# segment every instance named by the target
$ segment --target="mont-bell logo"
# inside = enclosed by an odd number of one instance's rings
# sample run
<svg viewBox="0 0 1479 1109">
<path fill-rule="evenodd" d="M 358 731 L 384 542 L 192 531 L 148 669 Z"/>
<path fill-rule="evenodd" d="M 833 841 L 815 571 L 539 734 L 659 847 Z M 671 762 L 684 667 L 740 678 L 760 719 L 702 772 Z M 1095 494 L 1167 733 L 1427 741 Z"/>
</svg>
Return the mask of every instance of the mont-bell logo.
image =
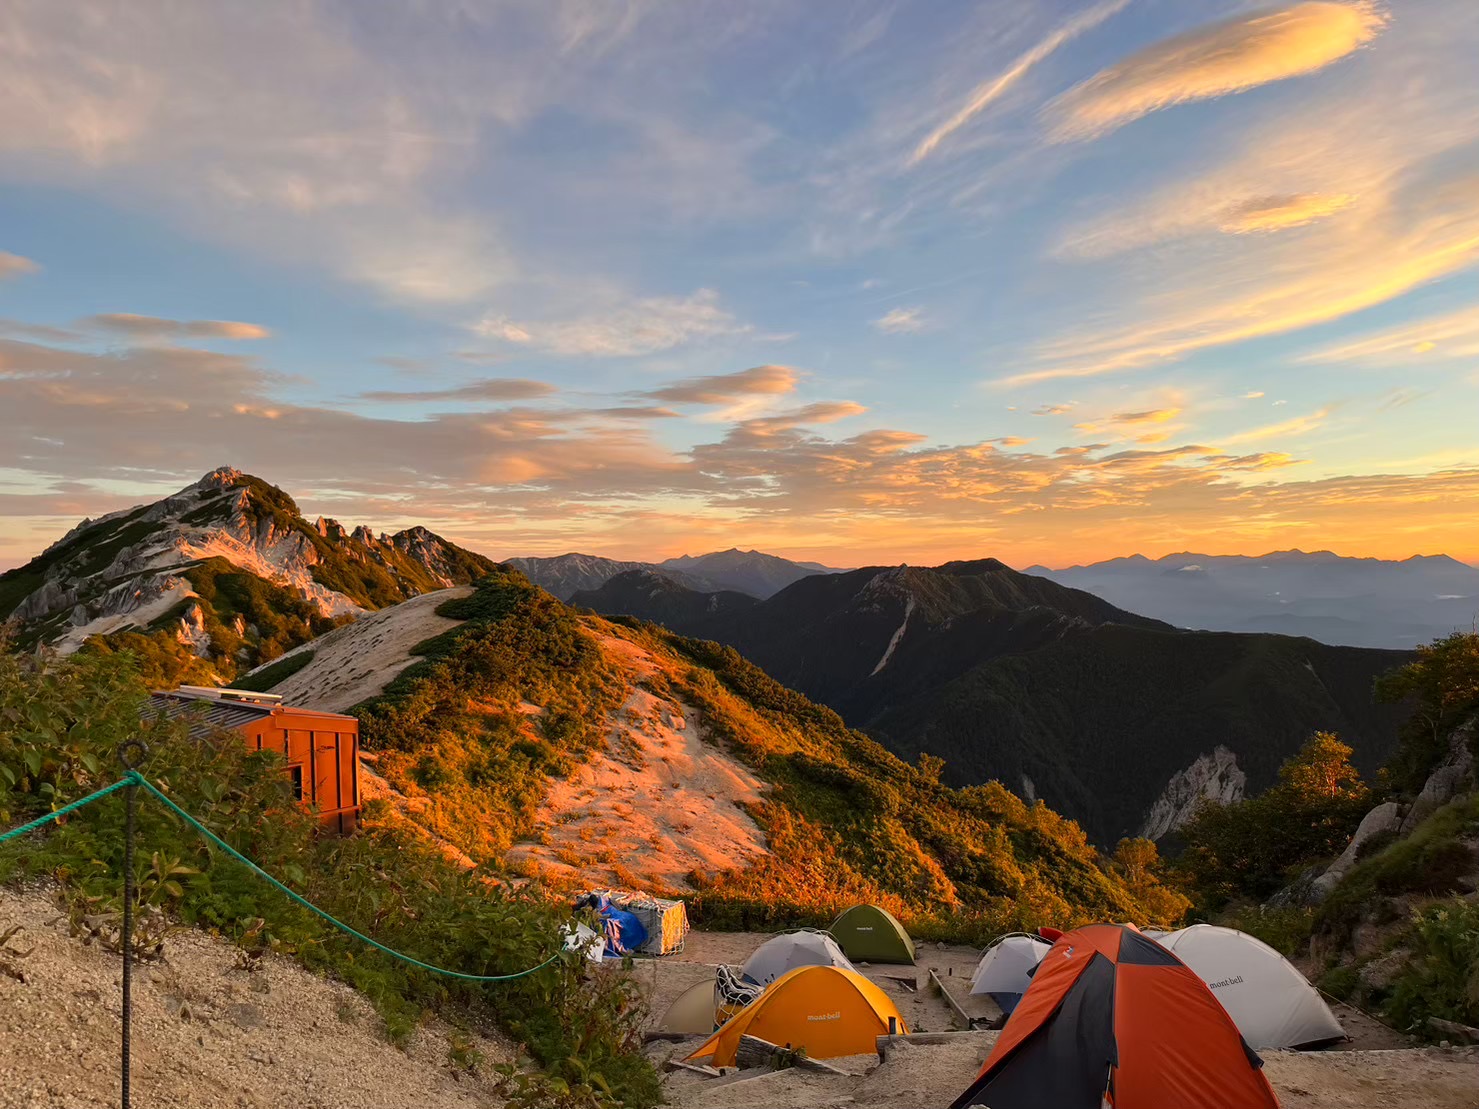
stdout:
<svg viewBox="0 0 1479 1109">
<path fill-rule="evenodd" d="M 1209 983 L 1209 989 L 1214 990 L 1243 983 L 1244 979 L 1240 975 Z"/>
<path fill-rule="evenodd" d="M 806 1019 L 812 1022 L 818 1022 L 840 1020 L 841 1016 L 840 1010 L 835 1012 L 820 1014 L 809 1014 Z"/>
</svg>

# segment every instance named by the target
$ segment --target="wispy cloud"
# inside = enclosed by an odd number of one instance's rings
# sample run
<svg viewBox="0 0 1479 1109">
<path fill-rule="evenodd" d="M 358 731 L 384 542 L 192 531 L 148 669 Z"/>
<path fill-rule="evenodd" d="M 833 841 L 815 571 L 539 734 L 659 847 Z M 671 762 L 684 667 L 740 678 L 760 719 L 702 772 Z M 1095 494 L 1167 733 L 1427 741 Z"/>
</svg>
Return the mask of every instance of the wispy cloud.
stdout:
<svg viewBox="0 0 1479 1109">
<path fill-rule="evenodd" d="M 702 288 L 688 297 L 658 297 L 641 299 L 603 313 L 556 321 L 516 321 L 500 316 L 490 316 L 478 322 L 473 329 L 482 336 L 559 355 L 574 356 L 628 357 L 646 355 L 721 336 L 742 334 L 751 330 L 720 305 L 717 292 Z"/>
<path fill-rule="evenodd" d="M 535 380 L 497 378 L 478 381 L 461 386 L 437 390 L 405 391 L 375 390 L 359 394 L 357 399 L 381 403 L 417 404 L 463 402 L 497 402 L 532 399 L 551 395 L 558 391 L 553 385 Z"/>
<path fill-rule="evenodd" d="M 929 132 L 918 144 L 909 158 L 909 166 L 916 166 L 935 152 L 946 139 L 1003 96 L 1036 66 L 1073 38 L 1095 27 L 1125 7 L 1130 0 L 1109 0 L 1091 8 L 1058 27 L 1018 57 L 1002 72 L 977 85 L 956 112 Z"/>
<path fill-rule="evenodd" d="M 1094 138 L 1159 109 L 1181 103 L 1235 93 L 1267 83 L 1317 71 L 1358 49 L 1378 34 L 1386 19 L 1372 4 L 1306 0 L 1300 3 L 1235 18 L 1158 43 L 1103 71 L 1056 99 L 1045 111 L 1051 135 L 1060 141 Z"/>
<path fill-rule="evenodd" d="M 137 340 L 162 339 L 190 339 L 255 340 L 269 338 L 272 332 L 260 325 L 238 321 L 216 320 L 179 320 L 125 313 L 99 314 L 80 321 L 77 326 L 121 334 Z"/>
<path fill-rule="evenodd" d="M 1053 416 L 1065 414 L 1072 410 L 1076 406 L 1071 403 L 1061 403 L 1059 404 L 1048 404 L 1042 405 L 1032 411 L 1032 414 L 1038 416 Z"/>
<path fill-rule="evenodd" d="M 888 334 L 917 333 L 926 327 L 922 309 L 917 307 L 897 307 L 872 322 L 876 330 Z"/>
<path fill-rule="evenodd" d="M 1337 406 L 1327 405 L 1307 414 L 1276 423 L 1258 427 L 1230 435 L 1219 437 L 1218 442 L 1224 447 L 1300 436 L 1323 427 Z"/>
<path fill-rule="evenodd" d="M 1223 214 L 1221 225 L 1222 230 L 1235 234 L 1279 231 L 1308 224 L 1331 215 L 1351 205 L 1356 198 L 1348 194 L 1325 195 L 1319 194 L 1296 194 L 1288 196 L 1255 197 L 1229 206 Z"/>
<path fill-rule="evenodd" d="M 1423 318 L 1366 334 L 1352 340 L 1329 345 L 1304 356 L 1301 361 L 1317 363 L 1359 363 L 1377 366 L 1390 365 L 1413 365 L 1479 357 L 1479 308 L 1467 307 L 1457 311 Z"/>
<path fill-rule="evenodd" d="M 39 267 L 33 260 L 10 252 L 0 251 L 0 280 L 5 280 L 36 271 Z"/>
</svg>

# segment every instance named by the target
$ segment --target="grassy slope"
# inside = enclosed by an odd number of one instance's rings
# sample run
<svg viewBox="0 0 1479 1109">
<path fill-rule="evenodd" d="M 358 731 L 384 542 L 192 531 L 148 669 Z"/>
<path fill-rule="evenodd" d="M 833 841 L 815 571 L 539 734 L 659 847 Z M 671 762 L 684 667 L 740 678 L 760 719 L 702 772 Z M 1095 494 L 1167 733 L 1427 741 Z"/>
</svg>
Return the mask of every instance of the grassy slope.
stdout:
<svg viewBox="0 0 1479 1109">
<path fill-rule="evenodd" d="M 848 903 L 865 899 L 887 904 L 924 932 L 974 939 L 1028 924 L 1099 918 L 1147 920 L 1154 912 L 1100 858 L 1078 827 L 1041 806 L 1029 806 L 999 785 L 952 790 L 842 723 L 836 714 L 781 686 L 731 650 L 674 636 L 655 627 L 579 615 L 506 569 L 488 578 L 471 598 L 443 605 L 443 614 L 468 617 L 470 623 L 418 646 L 428 659 L 409 669 L 382 696 L 360 707 L 365 745 L 382 750 L 379 767 L 398 789 L 430 800 L 418 819 L 477 859 L 495 859 L 526 827 L 549 778 L 566 773 L 603 741 L 605 713 L 624 698 L 627 688 L 596 647 L 592 633 L 621 635 L 650 651 L 659 665 L 654 691 L 698 706 L 711 733 L 773 788 L 754 814 L 768 833 L 774 859 L 748 872 L 698 876 L 703 889 L 693 908 L 715 922 L 752 926 L 823 922 Z M 517 710 L 521 700 L 547 709 L 537 723 Z"/>
</svg>

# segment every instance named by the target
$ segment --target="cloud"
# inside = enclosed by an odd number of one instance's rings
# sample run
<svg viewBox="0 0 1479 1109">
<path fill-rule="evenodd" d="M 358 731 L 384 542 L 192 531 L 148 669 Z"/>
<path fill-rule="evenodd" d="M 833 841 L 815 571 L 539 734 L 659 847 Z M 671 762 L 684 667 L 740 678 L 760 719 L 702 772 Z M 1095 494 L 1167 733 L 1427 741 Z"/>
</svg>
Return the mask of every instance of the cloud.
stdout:
<svg viewBox="0 0 1479 1109">
<path fill-rule="evenodd" d="M 195 339 L 253 340 L 269 338 L 272 333 L 266 328 L 256 324 L 235 321 L 215 320 L 191 320 L 185 321 L 125 313 L 112 313 L 92 316 L 79 322 L 78 326 L 118 333 L 134 339 L 161 339 L 172 338 Z"/>
<path fill-rule="evenodd" d="M 1032 415 L 1043 416 L 1052 416 L 1065 414 L 1070 411 L 1076 406 L 1072 403 L 1063 403 L 1061 404 L 1048 404 L 1042 405 L 1032 411 Z"/>
<path fill-rule="evenodd" d="M 1277 231 L 1303 226 L 1331 215 L 1351 205 L 1356 199 L 1348 194 L 1327 195 L 1315 194 L 1298 194 L 1290 196 L 1275 196 L 1251 198 L 1230 206 L 1223 215 L 1221 229 L 1226 232 L 1236 234 Z"/>
<path fill-rule="evenodd" d="M 406 391 L 377 390 L 359 394 L 357 399 L 383 403 L 407 403 L 412 404 L 462 402 L 495 402 L 532 399 L 547 396 L 557 392 L 556 386 L 534 380 L 493 378 L 474 382 L 462 386 L 438 390 Z"/>
<path fill-rule="evenodd" d="M 516 321 L 494 315 L 477 322 L 473 330 L 486 337 L 559 355 L 576 356 L 629 357 L 652 354 L 711 338 L 744 333 L 751 330 L 720 306 L 717 292 L 702 288 L 688 297 L 658 297 L 639 300 L 604 313 L 553 322 Z"/>
<path fill-rule="evenodd" d="M 908 308 L 900 307 L 891 310 L 881 317 L 872 322 L 876 330 L 888 334 L 916 333 L 924 329 L 926 324 L 922 316 L 922 309 L 915 307 Z"/>
<path fill-rule="evenodd" d="M 1479 262 L 1479 173 L 1459 171 L 1440 158 L 1409 166 L 1405 175 L 1367 198 L 1367 202 L 1304 230 L 1299 241 L 1258 237 L 1263 248 L 1224 258 L 1213 268 L 1201 254 L 1184 262 L 1159 260 L 1148 274 L 1161 291 L 1145 303 L 1148 318 L 1115 328 L 1066 337 L 1040 346 L 1034 359 L 1038 364 L 1006 377 L 1001 384 L 1018 385 L 1061 378 L 1078 378 L 1123 372 L 1178 359 L 1197 352 L 1330 322 L 1388 301 L 1425 284 L 1459 273 Z"/>
<path fill-rule="evenodd" d="M 7 280 L 25 274 L 34 272 L 40 268 L 33 260 L 13 253 L 0 251 L 0 280 Z"/>
<path fill-rule="evenodd" d="M 1159 109 L 1186 102 L 1216 97 L 1320 70 L 1373 40 L 1387 20 L 1372 4 L 1309 0 L 1227 20 L 1158 43 L 1103 71 L 1054 100 L 1043 113 L 1057 142 L 1094 138 Z"/>
<path fill-rule="evenodd" d="M 1272 439 L 1285 439 L 1302 435 L 1321 428 L 1337 406 L 1326 405 L 1308 414 L 1276 423 L 1262 426 L 1228 436 L 1219 437 L 1219 442 L 1224 446 L 1240 445 L 1245 443 L 1266 441 Z"/>
<path fill-rule="evenodd" d="M 950 117 L 930 131 L 915 148 L 908 161 L 909 166 L 915 166 L 934 153 L 945 140 L 1005 94 L 1032 69 L 1070 40 L 1098 25 L 1125 7 L 1129 0 L 1109 0 L 1091 8 L 1061 25 L 1018 57 L 1002 72 L 976 86 L 959 109 Z"/>
<path fill-rule="evenodd" d="M 1243 394 L 1241 399 L 1250 400 L 1263 398 L 1266 394 L 1262 391 L 1251 391 Z"/>
<path fill-rule="evenodd" d="M 1086 434 L 1097 435 L 1105 433 L 1133 432 L 1145 428 L 1168 423 L 1181 414 L 1182 409 L 1178 407 L 1169 408 L 1119 412 L 1100 419 L 1083 422 L 1073 425 L 1075 429 Z M 1140 442 L 1152 443 L 1165 441 L 1169 436 L 1161 432 L 1142 432 L 1138 438 Z"/>
<path fill-rule="evenodd" d="M 1479 308 L 1466 307 L 1457 311 L 1422 318 L 1326 346 L 1302 357 L 1300 361 L 1315 363 L 1357 363 L 1376 366 L 1409 365 L 1464 359 L 1479 358 Z"/>
<path fill-rule="evenodd" d="M 776 396 L 793 392 L 800 375 L 794 368 L 780 365 L 762 365 L 733 373 L 691 378 L 645 393 L 646 397 L 660 402 L 701 405 L 727 405 L 755 397 Z"/>
</svg>

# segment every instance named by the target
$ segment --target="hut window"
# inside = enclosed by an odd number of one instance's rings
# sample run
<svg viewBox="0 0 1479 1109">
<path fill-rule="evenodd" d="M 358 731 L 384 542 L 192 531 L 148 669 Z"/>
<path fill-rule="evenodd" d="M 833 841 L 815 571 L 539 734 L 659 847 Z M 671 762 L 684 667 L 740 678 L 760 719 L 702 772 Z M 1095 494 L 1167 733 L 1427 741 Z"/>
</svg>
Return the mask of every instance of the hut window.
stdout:
<svg viewBox="0 0 1479 1109">
<path fill-rule="evenodd" d="M 292 791 L 295 798 L 300 801 L 303 799 L 303 768 L 300 766 L 294 766 L 289 768 L 290 781 Z"/>
</svg>

